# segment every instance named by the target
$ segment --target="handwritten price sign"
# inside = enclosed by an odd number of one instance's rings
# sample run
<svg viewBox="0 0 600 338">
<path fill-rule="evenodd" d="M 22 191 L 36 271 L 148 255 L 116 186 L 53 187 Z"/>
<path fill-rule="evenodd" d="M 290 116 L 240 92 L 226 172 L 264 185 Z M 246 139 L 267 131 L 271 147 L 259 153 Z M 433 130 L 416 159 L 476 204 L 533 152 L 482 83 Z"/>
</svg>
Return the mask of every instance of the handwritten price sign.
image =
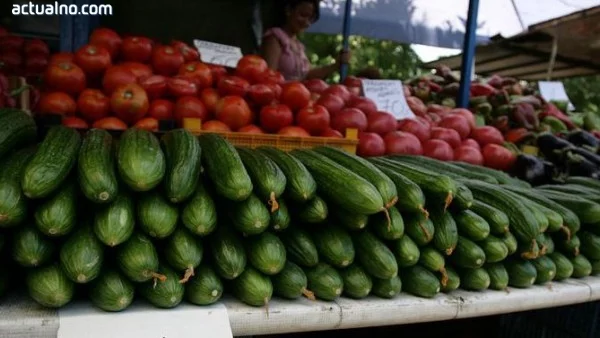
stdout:
<svg viewBox="0 0 600 338">
<path fill-rule="evenodd" d="M 201 55 L 202 62 L 228 67 L 235 68 L 238 62 L 243 56 L 241 49 L 237 47 L 220 44 L 196 39 L 193 43 Z"/>
<path fill-rule="evenodd" d="M 412 118 L 416 117 L 409 107 L 404 96 L 403 83 L 398 80 L 373 80 L 363 79 L 362 82 L 364 95 L 375 102 L 379 110 L 388 112 L 394 115 L 397 119 Z"/>
</svg>

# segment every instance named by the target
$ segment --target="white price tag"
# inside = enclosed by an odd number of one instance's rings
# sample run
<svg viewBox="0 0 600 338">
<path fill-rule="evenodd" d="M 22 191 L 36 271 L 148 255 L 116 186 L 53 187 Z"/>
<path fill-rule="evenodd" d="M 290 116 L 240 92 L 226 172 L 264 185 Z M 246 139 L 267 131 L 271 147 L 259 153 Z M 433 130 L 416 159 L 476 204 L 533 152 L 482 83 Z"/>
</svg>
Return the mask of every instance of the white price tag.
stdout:
<svg viewBox="0 0 600 338">
<path fill-rule="evenodd" d="M 569 102 L 568 106 L 569 110 L 574 110 L 574 107 L 571 102 L 568 96 L 564 87 L 563 83 L 559 81 L 539 81 L 538 84 L 541 96 L 548 101 L 565 101 Z"/>
<path fill-rule="evenodd" d="M 394 115 L 396 119 L 415 118 L 414 114 L 409 107 L 406 101 L 404 94 L 403 83 L 398 80 L 376 80 L 362 79 L 362 81 L 364 96 L 374 101 L 379 110 L 388 112 Z"/>
<path fill-rule="evenodd" d="M 201 55 L 201 59 L 203 62 L 228 67 L 235 68 L 238 62 L 243 56 L 241 49 L 238 47 L 225 45 L 196 39 L 193 43 Z"/>
</svg>

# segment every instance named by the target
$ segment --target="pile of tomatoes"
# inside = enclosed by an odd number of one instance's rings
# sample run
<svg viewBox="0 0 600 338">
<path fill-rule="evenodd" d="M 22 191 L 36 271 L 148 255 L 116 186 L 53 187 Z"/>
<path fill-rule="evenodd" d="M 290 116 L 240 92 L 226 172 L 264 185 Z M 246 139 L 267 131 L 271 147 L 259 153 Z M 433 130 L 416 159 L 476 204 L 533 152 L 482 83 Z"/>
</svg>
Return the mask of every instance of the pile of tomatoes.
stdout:
<svg viewBox="0 0 600 338">
<path fill-rule="evenodd" d="M 4 28 L 0 27 L 0 72 L 8 76 L 25 76 L 27 77 L 40 75 L 47 68 L 50 52 L 49 48 L 45 41 L 37 39 L 26 39 L 20 36 L 11 34 Z"/>
</svg>

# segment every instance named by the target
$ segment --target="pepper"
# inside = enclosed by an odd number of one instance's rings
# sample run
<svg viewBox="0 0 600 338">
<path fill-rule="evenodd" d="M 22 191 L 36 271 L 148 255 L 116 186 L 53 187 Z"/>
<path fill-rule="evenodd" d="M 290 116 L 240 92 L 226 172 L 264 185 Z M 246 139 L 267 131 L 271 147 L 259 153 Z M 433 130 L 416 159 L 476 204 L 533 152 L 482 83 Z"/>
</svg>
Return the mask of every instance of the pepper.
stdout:
<svg viewBox="0 0 600 338">
<path fill-rule="evenodd" d="M 585 121 L 585 117 L 586 113 L 569 113 L 568 115 L 573 124 L 577 127 L 575 128 L 584 128 Z"/>
<path fill-rule="evenodd" d="M 587 130 L 600 130 L 600 116 L 598 116 L 598 114 L 594 112 L 589 111 L 585 113 L 584 118 L 584 128 Z"/>
<path fill-rule="evenodd" d="M 496 128 L 501 132 L 503 133 L 509 130 L 510 130 L 509 120 L 508 116 L 500 116 L 494 120 L 493 125 Z"/>
<path fill-rule="evenodd" d="M 517 103 L 514 107 L 511 113 L 511 120 L 519 126 L 525 128 L 529 130 L 534 130 L 538 129 L 539 125 L 539 120 L 537 116 L 536 112 L 532 105 L 528 103 Z"/>
<path fill-rule="evenodd" d="M 494 108 L 493 115 L 496 116 L 507 116 L 511 114 L 512 114 L 513 110 L 515 109 L 513 105 L 507 104 L 499 106 L 497 106 L 495 110 Z"/>
<path fill-rule="evenodd" d="M 504 134 L 504 137 L 507 142 L 510 142 L 515 144 L 519 144 L 524 143 L 531 139 L 535 137 L 535 135 L 531 132 L 524 128 L 515 128 L 517 129 L 512 129 L 508 131 Z"/>
<path fill-rule="evenodd" d="M 534 108 L 540 108 L 542 107 L 542 103 L 539 99 L 534 96 L 528 95 L 530 96 L 513 95 L 511 96 L 510 97 L 510 103 L 513 104 L 523 103 L 527 103 L 531 104 Z"/>
<path fill-rule="evenodd" d="M 555 117 L 561 121 L 566 125 L 569 130 L 573 129 L 577 129 L 574 123 L 570 120 L 569 116 L 560 111 L 556 106 L 551 103 L 547 103 L 547 104 L 543 106 L 542 111 L 539 115 L 539 118 L 544 118 L 547 116 L 551 116 Z"/>
<path fill-rule="evenodd" d="M 490 118 L 493 110 L 493 108 L 490 103 L 485 102 L 483 103 L 477 104 L 474 109 L 477 114 L 480 114 L 486 117 L 486 118 Z"/>
<path fill-rule="evenodd" d="M 556 118 L 552 116 L 545 116 L 542 121 L 545 125 L 549 126 L 550 130 L 549 131 L 553 133 L 556 133 L 568 131 L 567 127 L 563 122 Z"/>
<path fill-rule="evenodd" d="M 444 86 L 443 87 L 441 92 L 442 94 L 450 96 L 455 97 L 458 95 L 460 85 L 458 84 L 460 83 L 451 83 Z"/>
<path fill-rule="evenodd" d="M 488 100 L 486 96 L 471 96 L 469 100 L 469 104 L 474 107 L 480 104 L 484 103 L 488 103 Z"/>
<path fill-rule="evenodd" d="M 510 102 L 510 97 L 506 91 L 507 90 L 499 90 L 494 94 L 489 96 L 488 99 L 492 106 L 497 107 L 507 104 Z"/>
<path fill-rule="evenodd" d="M 456 107 L 456 103 L 454 99 L 449 97 L 443 99 L 441 103 L 442 105 L 447 107 L 454 108 Z"/>
<path fill-rule="evenodd" d="M 490 96 L 496 93 L 497 93 L 497 89 L 487 84 L 481 83 L 472 83 L 470 87 L 470 92 L 471 96 Z"/>
<path fill-rule="evenodd" d="M 498 75 L 496 73 L 489 78 L 487 80 L 487 84 L 497 89 L 500 89 L 502 86 L 504 79 Z"/>
<path fill-rule="evenodd" d="M 437 93 L 442 91 L 442 86 L 430 80 L 428 81 L 428 85 L 429 87 L 431 92 L 435 92 Z"/>
<path fill-rule="evenodd" d="M 415 95 L 417 97 L 423 101 L 428 101 L 430 96 L 430 92 L 431 92 L 428 84 L 427 81 L 421 81 L 417 83 L 417 84 L 413 89 L 414 97 Z"/>
</svg>

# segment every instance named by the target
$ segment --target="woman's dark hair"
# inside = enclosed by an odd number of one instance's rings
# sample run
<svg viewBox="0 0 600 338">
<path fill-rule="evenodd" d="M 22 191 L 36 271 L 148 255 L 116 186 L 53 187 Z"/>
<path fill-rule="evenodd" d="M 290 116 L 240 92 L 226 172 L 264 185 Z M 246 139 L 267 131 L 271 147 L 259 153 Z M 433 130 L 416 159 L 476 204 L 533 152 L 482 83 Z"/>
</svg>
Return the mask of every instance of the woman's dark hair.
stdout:
<svg viewBox="0 0 600 338">
<path fill-rule="evenodd" d="M 279 0 L 279 11 L 277 11 L 279 17 L 277 18 L 278 26 L 282 26 L 285 25 L 286 19 L 286 10 L 292 10 L 298 6 L 303 3 L 309 3 L 313 5 L 314 9 L 314 13 L 313 22 L 319 21 L 320 15 L 320 4 L 321 0 Z"/>
</svg>

